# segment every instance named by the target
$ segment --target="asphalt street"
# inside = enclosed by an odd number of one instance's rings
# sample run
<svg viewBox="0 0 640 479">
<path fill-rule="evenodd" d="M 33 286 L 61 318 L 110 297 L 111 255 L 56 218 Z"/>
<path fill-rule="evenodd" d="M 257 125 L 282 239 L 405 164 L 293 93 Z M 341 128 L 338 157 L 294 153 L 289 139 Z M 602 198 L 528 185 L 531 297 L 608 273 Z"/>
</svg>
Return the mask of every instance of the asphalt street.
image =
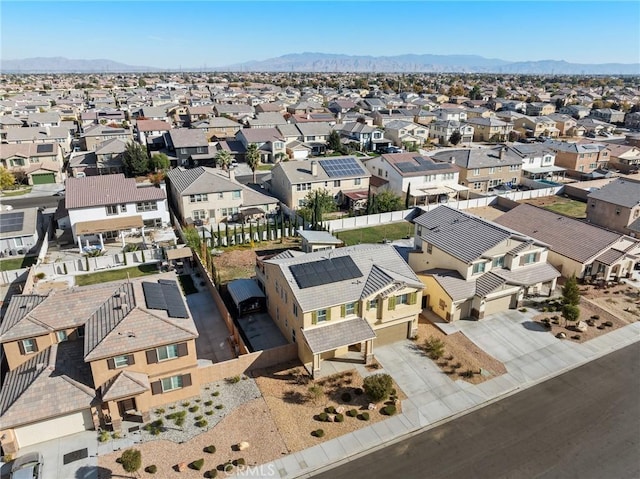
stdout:
<svg viewBox="0 0 640 479">
<path fill-rule="evenodd" d="M 331 479 L 353 479 L 377 477 L 412 479 L 463 478 L 491 479 L 504 478 L 523 478 L 638 479 L 640 475 L 640 342 L 627 347 L 545 382 L 430 430 L 322 473 L 313 477 Z"/>
<path fill-rule="evenodd" d="M 41 207 L 50 208 L 57 207 L 58 203 L 61 199 L 61 197 L 48 195 L 50 196 L 40 196 L 18 197 L 6 197 L 0 198 L 0 203 L 3 205 L 11 205 L 15 209 L 20 209 L 34 207 Z"/>
</svg>

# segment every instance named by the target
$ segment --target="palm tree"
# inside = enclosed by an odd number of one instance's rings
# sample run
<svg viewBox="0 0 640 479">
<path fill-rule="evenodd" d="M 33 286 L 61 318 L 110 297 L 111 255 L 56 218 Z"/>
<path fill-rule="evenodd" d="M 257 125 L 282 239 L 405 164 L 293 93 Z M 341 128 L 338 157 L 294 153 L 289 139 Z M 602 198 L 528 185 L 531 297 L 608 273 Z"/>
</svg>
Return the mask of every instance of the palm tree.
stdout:
<svg viewBox="0 0 640 479">
<path fill-rule="evenodd" d="M 227 170 L 230 164 L 232 159 L 231 155 L 228 151 L 224 150 L 219 150 L 221 151 L 218 151 L 215 157 L 216 164 L 222 168 L 223 170 Z"/>
<path fill-rule="evenodd" d="M 256 170 L 260 162 L 260 153 L 258 149 L 257 144 L 251 142 L 247 148 L 245 156 L 246 162 L 252 171 L 253 175 L 253 183 L 256 184 Z"/>
</svg>

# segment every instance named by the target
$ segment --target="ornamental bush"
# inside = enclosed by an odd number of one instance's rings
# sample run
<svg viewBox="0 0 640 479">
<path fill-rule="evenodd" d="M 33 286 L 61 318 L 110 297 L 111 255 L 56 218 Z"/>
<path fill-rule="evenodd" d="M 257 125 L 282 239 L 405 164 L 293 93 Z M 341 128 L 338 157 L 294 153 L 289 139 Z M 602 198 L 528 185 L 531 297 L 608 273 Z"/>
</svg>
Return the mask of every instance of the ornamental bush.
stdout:
<svg viewBox="0 0 640 479">
<path fill-rule="evenodd" d="M 387 374 L 382 373 L 368 376 L 364 379 L 363 384 L 364 390 L 372 401 L 377 402 L 381 401 L 387 398 L 391 391 L 393 384 L 391 376 Z"/>
</svg>

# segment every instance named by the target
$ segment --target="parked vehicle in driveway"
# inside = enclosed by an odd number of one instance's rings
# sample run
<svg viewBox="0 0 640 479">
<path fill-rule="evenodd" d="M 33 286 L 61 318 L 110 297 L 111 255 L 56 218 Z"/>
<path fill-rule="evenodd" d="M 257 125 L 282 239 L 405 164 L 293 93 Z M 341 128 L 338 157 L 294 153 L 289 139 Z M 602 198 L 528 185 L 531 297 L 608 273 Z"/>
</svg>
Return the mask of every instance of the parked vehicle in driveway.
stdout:
<svg viewBox="0 0 640 479">
<path fill-rule="evenodd" d="M 37 452 L 32 452 L 20 457 L 15 460 L 11 469 L 10 479 L 40 479 L 42 476 L 43 458 L 41 453 Z"/>
</svg>

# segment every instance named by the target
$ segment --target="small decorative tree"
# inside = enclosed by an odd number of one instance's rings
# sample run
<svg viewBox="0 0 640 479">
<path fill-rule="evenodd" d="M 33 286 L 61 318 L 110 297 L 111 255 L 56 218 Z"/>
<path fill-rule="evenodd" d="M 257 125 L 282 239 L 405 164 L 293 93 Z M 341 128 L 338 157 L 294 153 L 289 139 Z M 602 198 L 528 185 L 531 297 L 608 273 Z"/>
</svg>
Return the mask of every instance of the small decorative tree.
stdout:
<svg viewBox="0 0 640 479">
<path fill-rule="evenodd" d="M 579 319 L 580 311 L 578 306 L 580 302 L 580 293 L 575 275 L 573 275 L 567 279 L 562 289 L 562 301 L 563 305 L 562 310 L 562 314 L 565 319 L 565 326 L 567 322 L 574 322 Z"/>
<path fill-rule="evenodd" d="M 142 464 L 141 456 L 141 452 L 136 449 L 128 449 L 123 452 L 120 461 L 123 468 L 127 473 L 135 474 L 140 468 Z"/>
<path fill-rule="evenodd" d="M 363 388 L 371 400 L 375 402 L 379 402 L 387 398 L 389 395 L 393 386 L 392 378 L 387 374 L 380 373 L 382 374 L 376 374 L 366 377 L 363 382 Z"/>
</svg>

